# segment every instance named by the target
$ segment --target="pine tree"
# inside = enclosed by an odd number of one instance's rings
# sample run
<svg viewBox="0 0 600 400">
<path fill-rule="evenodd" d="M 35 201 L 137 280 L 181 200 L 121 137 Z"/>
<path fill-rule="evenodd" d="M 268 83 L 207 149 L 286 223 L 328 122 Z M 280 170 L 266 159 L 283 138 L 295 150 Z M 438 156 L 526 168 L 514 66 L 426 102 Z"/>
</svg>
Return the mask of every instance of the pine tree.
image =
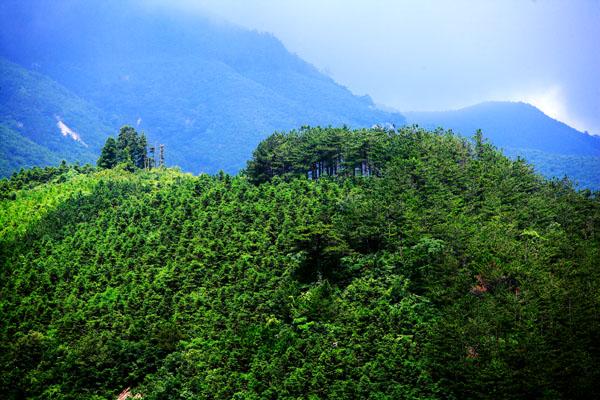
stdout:
<svg viewBox="0 0 600 400">
<path fill-rule="evenodd" d="M 117 155 L 118 151 L 117 147 L 117 143 L 113 137 L 109 137 L 106 142 L 102 149 L 100 157 L 97 162 L 98 167 L 107 169 L 116 166 L 117 162 Z"/>
<path fill-rule="evenodd" d="M 140 168 L 144 168 L 147 156 L 147 140 L 145 134 L 138 135 L 134 128 L 130 126 L 123 126 L 120 130 L 117 139 L 109 138 L 102 150 L 101 156 L 97 163 L 100 168 L 112 168 L 119 164 L 126 164 L 128 169 Z"/>
<path fill-rule="evenodd" d="M 142 134 L 138 137 L 136 151 L 135 155 L 134 162 L 137 168 L 145 168 L 147 156 L 147 139 L 144 133 L 140 133 Z"/>
</svg>

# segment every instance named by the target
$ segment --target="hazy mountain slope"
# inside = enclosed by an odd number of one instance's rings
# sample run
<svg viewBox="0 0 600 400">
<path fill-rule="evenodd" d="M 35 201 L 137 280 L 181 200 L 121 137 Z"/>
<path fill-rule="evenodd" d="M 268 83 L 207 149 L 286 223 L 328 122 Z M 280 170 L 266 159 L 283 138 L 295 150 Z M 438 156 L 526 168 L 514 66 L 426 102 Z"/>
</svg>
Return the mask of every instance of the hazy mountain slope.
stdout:
<svg viewBox="0 0 600 400">
<path fill-rule="evenodd" d="M 234 171 L 242 167 L 259 140 L 276 130 L 285 130 L 304 125 L 337 125 L 368 126 L 383 122 L 404 123 L 402 115 L 376 110 L 370 98 L 356 96 L 290 52 L 272 35 L 253 32 L 200 17 L 176 15 L 135 5 L 130 2 L 51 2 L 38 0 L 24 4 L 10 0 L 0 5 L 0 54 L 22 65 L 42 71 L 102 109 L 110 119 L 113 130 L 126 123 L 139 126 L 152 140 L 166 143 L 167 161 L 194 172 L 223 170 Z"/>
<path fill-rule="evenodd" d="M 580 183 L 581 187 L 600 188 L 600 138 L 579 131 L 546 115 L 532 105 L 518 102 L 488 102 L 457 110 L 438 112 L 403 112 L 409 124 L 418 124 L 426 128 L 444 127 L 466 136 L 471 136 L 477 129 L 481 129 L 486 137 L 511 156 L 522 156 L 533 162 L 537 170 L 548 176 L 559 176 L 567 175 Z"/>
<path fill-rule="evenodd" d="M 101 112 L 94 107 L 51 79 L 36 72 L 32 72 L 0 58 L 0 150 L 2 154 L 2 165 L 0 174 L 7 175 L 11 171 L 23 166 L 44 165 L 64 159 L 68 161 L 94 162 L 105 138 L 111 131 L 103 122 Z"/>
<path fill-rule="evenodd" d="M 0 123 L 0 177 L 8 176 L 13 172 L 18 170 L 23 167 L 43 166 L 53 164 L 60 162 L 60 158 L 49 150 L 35 143 L 9 127 Z"/>
<path fill-rule="evenodd" d="M 534 166 L 536 170 L 545 176 L 562 178 L 566 175 L 576 183 L 578 187 L 600 190 L 600 157 L 589 156 L 567 155 L 552 153 L 548 153 L 536 150 L 511 149 L 504 152 L 509 156 L 514 158 L 518 156 L 525 159 Z"/>
<path fill-rule="evenodd" d="M 442 126 L 465 135 L 471 135 L 478 129 L 482 129 L 487 137 L 500 147 L 505 148 L 534 149 L 551 153 L 593 156 L 600 156 L 600 138 L 583 133 L 563 123 L 549 117 L 532 105 L 519 102 L 487 102 L 457 110 L 437 112 L 408 112 L 404 113 L 409 123 L 416 123 L 425 127 L 433 127 Z"/>
</svg>

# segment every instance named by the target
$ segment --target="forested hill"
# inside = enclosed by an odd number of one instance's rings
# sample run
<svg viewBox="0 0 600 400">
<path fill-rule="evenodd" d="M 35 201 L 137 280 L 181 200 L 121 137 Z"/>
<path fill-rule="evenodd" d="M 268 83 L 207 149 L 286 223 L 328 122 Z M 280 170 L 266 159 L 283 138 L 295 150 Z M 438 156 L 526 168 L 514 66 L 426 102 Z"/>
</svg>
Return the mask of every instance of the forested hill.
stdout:
<svg viewBox="0 0 600 400">
<path fill-rule="evenodd" d="M 494 144 L 503 149 L 505 153 L 512 157 L 520 156 L 525 158 L 535 166 L 537 171 L 549 177 L 566 175 L 577 182 L 580 187 L 600 190 L 600 136 L 594 136 L 577 130 L 548 116 L 532 105 L 520 102 L 487 102 L 457 110 L 438 112 L 405 112 L 409 124 L 418 124 L 428 129 L 442 127 L 466 136 L 471 135 L 480 128 Z"/>
<path fill-rule="evenodd" d="M 122 164 L 105 170 L 66 166 L 28 170 L 0 182 L 0 393 L 7 399 L 95 399 L 138 394 L 145 399 L 202 398 L 247 398 L 542 399 L 597 398 L 600 360 L 600 300 L 596 289 L 600 284 L 600 202 L 596 193 L 574 190 L 567 180 L 547 181 L 521 160 L 510 161 L 479 136 L 472 141 L 446 133 L 407 128 L 399 131 L 306 128 L 299 131 L 274 135 L 259 146 L 244 173 L 195 176 L 164 168 L 128 171 Z"/>
<path fill-rule="evenodd" d="M 168 164 L 193 173 L 224 171 L 234 174 L 241 169 L 257 144 L 273 131 L 285 131 L 304 125 L 368 127 L 417 123 L 431 130 L 440 126 L 468 136 L 480 129 L 511 157 L 523 156 L 547 177 L 567 175 L 578 183 L 580 188 L 600 189 L 600 140 L 552 119 L 533 107 L 524 103 L 490 102 L 455 111 L 426 113 L 407 113 L 408 122 L 402 114 L 379 109 L 368 96 L 357 96 L 285 48 L 281 42 L 270 34 L 247 30 L 206 16 L 169 11 L 151 1 L 117 0 L 2 0 L 0 7 L 0 176 L 6 176 L 22 167 L 54 164 L 62 159 L 84 163 L 98 156 L 99 146 L 107 136 L 126 124 L 146 133 L 150 144 L 165 144 Z"/>
<path fill-rule="evenodd" d="M 113 132 L 126 123 L 146 132 L 151 143 L 165 143 L 169 162 L 193 173 L 219 171 L 236 172 L 243 167 L 257 143 L 274 130 L 286 130 L 305 125 L 347 125 L 367 128 L 378 123 L 404 124 L 404 116 L 378 110 L 368 96 L 358 97 L 286 49 L 279 40 L 269 34 L 252 31 L 197 15 L 184 15 L 152 7 L 149 2 L 136 2 L 132 0 L 92 0 L 83 2 L 66 0 L 3 0 L 0 4 L 0 56 L 52 79 L 100 110 Z M 97 134 L 94 126 L 79 133 L 89 136 Z M 40 102 L 53 93 L 39 92 Z"/>
</svg>

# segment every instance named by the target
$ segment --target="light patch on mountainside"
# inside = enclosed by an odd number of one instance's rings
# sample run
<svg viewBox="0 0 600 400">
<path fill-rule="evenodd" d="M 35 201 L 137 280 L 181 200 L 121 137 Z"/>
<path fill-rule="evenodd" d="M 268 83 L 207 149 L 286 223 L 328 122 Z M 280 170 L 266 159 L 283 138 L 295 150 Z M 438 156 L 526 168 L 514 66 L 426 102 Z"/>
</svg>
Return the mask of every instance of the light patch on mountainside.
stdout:
<svg viewBox="0 0 600 400">
<path fill-rule="evenodd" d="M 524 101 L 535 106 L 549 116 L 555 119 L 564 121 L 568 120 L 566 109 L 563 99 L 562 91 L 560 87 L 555 85 L 542 91 L 524 96 Z M 572 122 L 570 125 L 573 126 Z"/>
<path fill-rule="evenodd" d="M 69 127 L 58 117 L 57 116 L 58 123 L 57 121 L 57 126 L 60 130 L 62 135 L 66 137 L 69 137 L 75 141 L 80 143 L 86 147 L 88 147 L 88 145 L 83 141 L 78 133 L 74 131 Z"/>
</svg>

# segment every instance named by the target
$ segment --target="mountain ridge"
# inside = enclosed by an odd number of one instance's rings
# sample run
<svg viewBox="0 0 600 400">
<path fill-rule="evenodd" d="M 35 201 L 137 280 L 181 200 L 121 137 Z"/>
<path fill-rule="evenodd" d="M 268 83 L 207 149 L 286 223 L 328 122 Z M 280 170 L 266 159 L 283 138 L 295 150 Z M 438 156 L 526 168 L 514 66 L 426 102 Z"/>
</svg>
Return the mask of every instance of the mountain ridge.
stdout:
<svg viewBox="0 0 600 400">
<path fill-rule="evenodd" d="M 404 121 L 403 115 L 378 110 L 369 97 L 359 97 L 291 52 L 275 36 L 225 24 L 219 24 L 204 17 L 167 13 L 146 9 L 129 2 L 87 3 L 59 2 L 63 7 L 55 8 L 54 3 L 38 0 L 33 8 L 9 1 L 0 12 L 0 23 L 0 55 L 27 67 L 32 66 L 86 99 L 104 112 L 114 132 L 123 124 L 136 125 L 147 132 L 150 141 L 165 142 L 169 163 L 193 172 L 216 172 L 219 168 L 232 173 L 242 168 L 257 143 L 273 131 L 293 129 L 305 125 L 345 125 L 366 127 L 381 122 L 392 122 L 400 126 Z M 38 24 L 35 14 L 48 12 L 43 21 L 60 19 L 62 25 Z M 10 37 L 18 37 L 19 41 L 11 41 Z M 69 33 L 78 30 L 76 37 Z"/>
<path fill-rule="evenodd" d="M 579 131 L 565 123 L 548 116 L 535 106 L 525 102 L 497 101 L 487 101 L 455 110 L 414 112 L 403 112 L 409 123 L 416 123 L 427 128 L 442 126 L 464 135 L 471 135 L 479 128 L 499 147 L 524 148 L 538 149 L 542 151 L 591 156 L 600 156 L 600 137 Z M 541 141 L 541 138 L 551 139 L 550 143 Z M 550 127 L 545 135 L 541 132 Z M 535 138 L 530 138 L 535 134 Z M 548 137 L 549 132 L 552 136 Z"/>
</svg>

